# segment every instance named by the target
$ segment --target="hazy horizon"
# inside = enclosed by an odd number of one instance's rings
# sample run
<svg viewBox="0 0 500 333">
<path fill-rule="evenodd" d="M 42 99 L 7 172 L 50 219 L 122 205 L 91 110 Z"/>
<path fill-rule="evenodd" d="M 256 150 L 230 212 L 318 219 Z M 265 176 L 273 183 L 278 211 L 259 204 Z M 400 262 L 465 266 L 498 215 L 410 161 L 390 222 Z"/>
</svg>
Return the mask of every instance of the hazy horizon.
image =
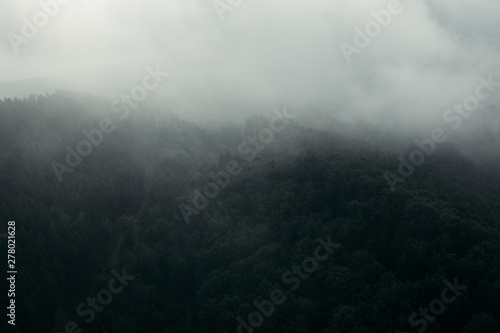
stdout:
<svg viewBox="0 0 500 333">
<path fill-rule="evenodd" d="M 376 1 L 364 3 L 316 1 L 312 3 L 297 1 L 212 1 L 191 0 L 180 3 L 160 1 L 141 2 L 45 0 L 28 4 L 8 2 L 0 5 L 3 37 L 0 52 L 0 98 L 52 93 L 58 89 L 88 92 L 113 101 L 141 83 L 149 68 L 159 68 L 170 75 L 156 88 L 148 93 L 147 100 L 190 120 L 222 118 L 240 120 L 254 114 L 262 114 L 282 104 L 292 108 L 307 125 L 323 128 L 336 124 L 350 124 L 354 131 L 360 126 L 391 134 L 425 137 L 434 129 L 458 124 L 460 128 L 451 128 L 452 140 L 468 151 L 467 141 L 481 142 L 488 154 L 495 154 L 500 140 L 499 94 L 494 91 L 480 103 L 473 115 L 457 114 L 456 104 L 462 104 L 482 80 L 500 82 L 500 36 L 495 34 L 500 4 L 489 0 L 454 3 L 447 1 Z"/>
</svg>

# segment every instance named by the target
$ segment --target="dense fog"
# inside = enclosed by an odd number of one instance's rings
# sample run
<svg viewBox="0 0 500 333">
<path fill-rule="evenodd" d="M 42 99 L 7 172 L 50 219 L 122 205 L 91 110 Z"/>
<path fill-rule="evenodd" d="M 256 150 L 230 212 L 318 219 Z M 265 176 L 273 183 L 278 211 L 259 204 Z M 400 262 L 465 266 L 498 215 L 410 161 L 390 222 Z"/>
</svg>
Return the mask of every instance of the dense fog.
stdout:
<svg viewBox="0 0 500 333">
<path fill-rule="evenodd" d="M 142 81 L 146 66 L 160 66 L 171 77 L 150 95 L 184 118 L 194 119 L 231 117 L 237 121 L 248 115 L 266 113 L 275 106 L 286 104 L 311 125 L 324 126 L 342 123 L 371 125 L 390 133 L 427 135 L 432 129 L 449 125 L 442 119 L 446 110 L 473 93 L 480 77 L 488 78 L 492 74 L 494 82 L 500 82 L 498 19 L 499 3 L 492 1 L 402 1 L 394 4 L 384 1 L 357 2 L 347 1 L 245 1 L 147 1 L 71 1 L 51 8 L 53 15 L 43 27 L 31 26 L 38 32 L 23 40 L 23 32 L 31 32 L 29 25 L 43 7 L 38 3 L 3 2 L 1 6 L 2 35 L 0 84 L 0 97 L 19 97 L 65 89 L 91 92 L 112 100 Z M 496 92 L 481 104 L 477 112 L 450 136 L 459 141 L 483 140 L 482 145 L 493 146 L 492 138 L 480 136 L 478 132 L 499 131 L 498 107 L 499 96 Z"/>
</svg>

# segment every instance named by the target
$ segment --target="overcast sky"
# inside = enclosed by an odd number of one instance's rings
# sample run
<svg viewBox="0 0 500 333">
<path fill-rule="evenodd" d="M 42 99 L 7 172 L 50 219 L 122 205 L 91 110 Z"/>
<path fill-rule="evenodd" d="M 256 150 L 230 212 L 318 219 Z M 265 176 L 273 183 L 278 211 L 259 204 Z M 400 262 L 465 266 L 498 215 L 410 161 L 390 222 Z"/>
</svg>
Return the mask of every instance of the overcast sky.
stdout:
<svg viewBox="0 0 500 333">
<path fill-rule="evenodd" d="M 344 43 L 354 46 L 355 28 L 365 29 L 365 25 L 373 20 L 372 11 L 388 10 L 391 1 L 315 0 L 223 0 L 214 2 L 210 0 L 75 0 L 60 6 L 57 13 L 26 44 L 19 44 L 17 54 L 7 34 L 14 33 L 22 37 L 23 16 L 31 22 L 41 9 L 39 2 L 7 0 L 0 3 L 0 80 L 16 80 L 36 78 L 53 78 L 73 81 L 73 85 L 64 83 L 62 87 L 87 90 L 110 98 L 131 88 L 142 81 L 145 66 L 160 66 L 171 74 L 155 94 L 175 104 L 177 111 L 220 112 L 264 112 L 271 107 L 285 104 L 299 112 L 317 112 L 352 121 L 364 121 L 391 127 L 407 128 L 440 124 L 445 110 L 474 92 L 479 74 L 487 77 L 491 73 L 500 81 L 500 73 L 497 63 L 500 53 L 500 2 L 496 0 L 436 0 L 432 1 L 402 0 L 390 23 L 372 38 L 368 46 L 351 55 L 349 64 L 340 46 Z M 500 92 L 483 103 L 481 107 L 496 115 Z M 0 84 L 0 96 L 13 94 L 9 86 Z M 491 123 L 479 115 L 473 122 Z M 218 16 L 215 4 L 219 4 L 219 10 L 231 8 Z"/>
</svg>

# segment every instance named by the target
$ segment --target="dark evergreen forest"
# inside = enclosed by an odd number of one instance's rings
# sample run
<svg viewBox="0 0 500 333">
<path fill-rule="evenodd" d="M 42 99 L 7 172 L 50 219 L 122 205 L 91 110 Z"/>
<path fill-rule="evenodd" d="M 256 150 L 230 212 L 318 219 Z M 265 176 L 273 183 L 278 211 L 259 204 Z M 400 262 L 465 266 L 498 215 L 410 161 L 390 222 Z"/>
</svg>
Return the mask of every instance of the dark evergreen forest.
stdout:
<svg viewBox="0 0 500 333">
<path fill-rule="evenodd" d="M 307 128 L 292 120 L 249 160 L 237 149 L 243 141 L 269 126 L 273 114 L 251 117 L 242 125 L 210 127 L 188 122 L 166 111 L 162 117 L 146 106 L 136 110 L 124 121 L 111 112 L 107 101 L 88 94 L 63 92 L 24 99 L 4 99 L 0 104 L 0 233 L 7 232 L 7 221 L 16 221 L 16 330 L 22 333 L 74 332 L 95 333 L 129 332 L 202 333 L 206 332 L 341 333 L 409 332 L 500 333 L 500 182 L 497 169 L 478 166 L 462 157 L 450 144 L 443 147 L 393 192 L 382 175 L 398 166 L 397 154 L 335 133 Z M 64 166 L 69 147 L 75 151 L 79 142 L 87 139 L 81 131 L 99 128 L 102 118 L 110 118 L 115 128 L 76 165 L 57 179 L 53 161 Z M 9 290 L 5 277 L 0 283 L 1 291 Z M 13 328 L 2 320 L 2 333 Z M 7 307 L 7 294 L 2 292 L 2 306 Z M 5 239 L 0 238 L 2 250 L 7 248 Z M 218 181 L 219 187 L 206 185 Z"/>
</svg>

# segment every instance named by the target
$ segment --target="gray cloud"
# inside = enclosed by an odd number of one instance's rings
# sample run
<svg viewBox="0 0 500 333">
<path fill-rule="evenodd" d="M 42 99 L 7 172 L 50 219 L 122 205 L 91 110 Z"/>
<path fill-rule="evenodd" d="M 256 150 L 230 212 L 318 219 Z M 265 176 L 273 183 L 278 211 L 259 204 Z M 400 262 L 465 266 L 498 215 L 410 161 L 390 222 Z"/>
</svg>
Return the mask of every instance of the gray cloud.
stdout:
<svg viewBox="0 0 500 333">
<path fill-rule="evenodd" d="M 172 74 L 168 83 L 155 92 L 157 99 L 169 101 L 180 114 L 193 117 L 198 113 L 242 115 L 267 112 L 273 105 L 287 104 L 305 119 L 311 120 L 308 113 L 314 110 L 322 121 L 328 119 L 355 123 L 362 122 L 401 132 L 422 131 L 442 125 L 442 114 L 449 107 L 469 95 L 477 83 L 478 76 L 494 71 L 500 82 L 500 71 L 490 65 L 497 60 L 500 52 L 498 30 L 500 3 L 488 0 L 440 1 L 401 1 L 402 10 L 360 54 L 354 54 L 352 63 L 348 64 L 339 46 L 342 42 L 353 43 L 355 26 L 362 28 L 372 19 L 371 12 L 387 9 L 388 1 L 355 2 L 346 0 L 328 1 L 277 0 L 272 2 L 261 0 L 244 1 L 220 21 L 212 2 L 203 0 L 169 1 L 108 0 L 73 1 L 61 6 L 59 13 L 26 45 L 21 45 L 19 54 L 14 53 L 6 36 L 2 41 L 0 54 L 1 66 L 0 80 L 16 80 L 46 77 L 36 87 L 13 89 L 11 84 L 0 84 L 0 96 L 52 90 L 58 87 L 89 91 L 110 98 L 127 91 L 142 78 L 145 66 L 159 64 Z M 41 8 L 37 2 L 26 4 L 9 1 L 0 5 L 2 37 L 12 31 L 20 34 L 22 16 L 30 18 Z M 498 133 L 498 118 L 493 117 L 498 111 L 498 96 L 487 100 L 486 111 L 494 121 L 478 114 L 466 124 L 472 130 L 477 125 Z"/>
</svg>

